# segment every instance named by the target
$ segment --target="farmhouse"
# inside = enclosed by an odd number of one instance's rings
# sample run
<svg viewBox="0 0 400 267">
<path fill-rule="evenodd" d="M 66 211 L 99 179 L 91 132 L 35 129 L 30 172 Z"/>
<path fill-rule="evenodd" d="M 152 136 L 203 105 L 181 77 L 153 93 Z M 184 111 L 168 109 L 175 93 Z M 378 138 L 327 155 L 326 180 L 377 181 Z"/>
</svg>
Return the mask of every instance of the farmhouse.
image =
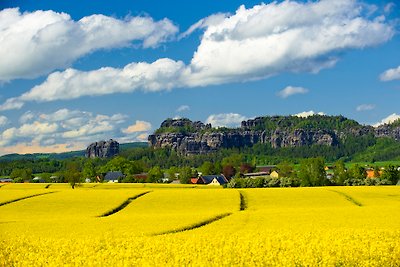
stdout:
<svg viewBox="0 0 400 267">
<path fill-rule="evenodd" d="M 253 173 L 246 173 L 242 175 L 246 178 L 252 178 L 262 176 L 266 176 L 270 174 L 269 172 L 257 172 Z"/>
<path fill-rule="evenodd" d="M 260 166 L 256 166 L 257 170 L 258 168 L 260 172 L 266 172 L 268 176 L 271 173 L 274 168 L 276 168 L 276 165 L 262 165 Z"/>
<path fill-rule="evenodd" d="M 197 184 L 218 185 L 222 185 L 228 183 L 228 181 L 225 177 L 225 176 L 221 174 L 222 175 L 210 175 L 200 176 L 197 182 Z"/>
<path fill-rule="evenodd" d="M 118 183 L 121 178 L 122 180 L 125 176 L 120 171 L 116 171 L 114 172 L 109 172 L 104 176 L 104 180 L 105 182 L 114 183 Z"/>
</svg>

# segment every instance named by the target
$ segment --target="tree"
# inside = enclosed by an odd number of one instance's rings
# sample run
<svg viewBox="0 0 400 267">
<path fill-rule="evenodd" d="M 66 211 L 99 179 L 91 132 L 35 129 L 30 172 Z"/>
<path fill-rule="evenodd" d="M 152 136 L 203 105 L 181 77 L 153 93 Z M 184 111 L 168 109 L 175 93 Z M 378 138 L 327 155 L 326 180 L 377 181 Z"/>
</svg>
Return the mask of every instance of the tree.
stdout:
<svg viewBox="0 0 400 267">
<path fill-rule="evenodd" d="M 209 161 L 205 161 L 200 167 L 200 169 L 199 167 L 201 173 L 203 174 L 201 175 L 208 175 L 215 174 L 215 171 L 214 164 Z"/>
<path fill-rule="evenodd" d="M 365 169 L 361 166 L 357 164 L 353 164 L 355 165 L 351 166 L 348 172 L 349 172 L 349 178 L 351 178 L 355 180 L 364 180 L 366 177 L 366 173 Z"/>
<path fill-rule="evenodd" d="M 345 180 L 349 179 L 348 178 L 348 174 L 346 170 L 345 165 L 343 160 L 338 160 L 340 161 L 335 162 L 334 167 L 334 180 L 337 186 L 338 185 L 343 185 Z"/>
<path fill-rule="evenodd" d="M 318 186 L 327 185 L 329 182 L 327 178 L 326 179 L 326 174 L 324 169 L 325 163 L 324 165 L 324 160 L 321 158 L 308 158 L 310 159 L 305 159 L 301 161 L 300 168 L 298 175 L 299 178 L 301 182 L 301 186 Z"/>
<path fill-rule="evenodd" d="M 255 167 L 252 165 L 248 163 L 242 163 L 240 166 L 240 173 L 244 174 L 245 173 L 250 173 L 254 171 Z"/>
<path fill-rule="evenodd" d="M 224 176 L 228 179 L 232 178 L 236 173 L 236 169 L 231 165 L 229 164 L 224 166 L 222 172 Z"/>
<path fill-rule="evenodd" d="M 293 173 L 294 168 L 293 165 L 286 161 L 282 161 L 284 162 L 280 162 L 277 166 L 278 171 L 279 169 L 279 176 L 282 177 L 289 177 L 293 176 L 294 171 Z"/>
<path fill-rule="evenodd" d="M 198 177 L 196 176 L 198 175 L 194 176 L 194 175 L 193 171 L 191 167 L 184 167 L 180 170 L 179 179 L 182 185 L 183 184 L 189 184 L 192 177 Z"/>
<path fill-rule="evenodd" d="M 158 182 L 162 179 L 164 175 L 160 167 L 159 166 L 155 166 L 148 171 L 148 175 L 147 182 L 154 183 Z"/>
<path fill-rule="evenodd" d="M 385 167 L 381 176 L 382 179 L 385 179 L 389 181 L 393 184 L 396 185 L 400 178 L 400 173 L 396 168 L 396 167 L 392 165 L 389 165 Z"/>
<path fill-rule="evenodd" d="M 381 175 L 379 169 L 378 165 L 377 167 L 376 165 L 374 168 L 374 178 L 379 178 Z"/>
<path fill-rule="evenodd" d="M 66 166 L 66 171 L 64 172 L 64 176 L 67 181 L 71 185 L 72 189 L 74 189 L 76 185 L 80 183 L 81 181 L 81 174 L 79 171 L 79 164 L 76 162 L 68 162 Z"/>
<path fill-rule="evenodd" d="M 85 162 L 82 173 L 85 178 L 90 178 L 92 181 L 96 176 L 95 165 L 91 159 L 89 159 Z"/>
</svg>

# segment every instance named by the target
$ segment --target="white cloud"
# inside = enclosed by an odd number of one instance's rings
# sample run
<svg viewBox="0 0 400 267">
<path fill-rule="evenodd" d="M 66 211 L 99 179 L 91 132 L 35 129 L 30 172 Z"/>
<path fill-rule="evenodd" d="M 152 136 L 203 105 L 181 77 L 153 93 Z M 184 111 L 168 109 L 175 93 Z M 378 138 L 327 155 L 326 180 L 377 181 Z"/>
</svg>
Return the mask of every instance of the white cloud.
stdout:
<svg viewBox="0 0 400 267">
<path fill-rule="evenodd" d="M 217 25 L 221 23 L 228 15 L 229 14 L 220 13 L 218 13 L 202 19 L 197 22 L 189 27 L 189 29 L 187 30 L 179 36 L 179 40 L 180 39 L 184 38 L 190 35 L 195 31 L 199 29 L 204 29 L 209 27 L 210 26 Z"/>
<path fill-rule="evenodd" d="M 143 48 L 154 47 L 174 36 L 178 31 L 177 27 L 167 19 L 156 21 L 149 17 L 128 17 L 122 20 L 102 15 L 93 15 L 82 18 L 78 21 L 72 20 L 69 14 L 38 10 L 38 11 L 21 13 L 18 8 L 0 10 L 0 80 L 6 81 L 18 78 L 31 78 L 46 74 L 55 69 L 67 67 L 75 60 L 87 54 L 100 49 L 106 49 L 130 46 L 134 42 L 141 42 Z"/>
<path fill-rule="evenodd" d="M 376 105 L 372 104 L 363 104 L 358 106 L 357 106 L 356 110 L 360 112 L 361 111 L 367 111 L 375 109 Z"/>
<path fill-rule="evenodd" d="M 187 105 L 181 105 L 181 106 L 177 108 L 176 112 L 180 112 L 189 111 L 190 109 L 191 108 Z"/>
<path fill-rule="evenodd" d="M 0 132 L 0 154 L 9 153 L 57 152 L 85 149 L 88 144 L 93 142 L 112 138 L 121 142 L 127 142 L 142 141 L 146 140 L 151 126 L 149 122 L 138 120 L 132 125 L 127 128 L 123 127 L 128 117 L 119 113 L 111 115 L 95 114 L 91 112 L 76 110 L 70 110 L 65 108 L 49 113 L 41 113 L 29 111 L 23 114 L 19 119 L 20 125 L 17 127 L 11 127 Z M 0 116 L 0 123 L 1 121 L 3 116 Z"/>
<path fill-rule="evenodd" d="M 395 7 L 396 5 L 392 2 L 389 3 L 384 6 L 384 12 L 387 13 L 391 13 L 391 12 Z"/>
<path fill-rule="evenodd" d="M 390 69 L 387 70 L 380 75 L 380 80 L 383 81 L 400 80 L 400 65 L 399 67 Z"/>
<path fill-rule="evenodd" d="M 383 43 L 391 39 L 395 32 L 392 26 L 379 19 L 364 16 L 369 6 L 353 0 L 323 0 L 316 2 L 311 0 L 304 3 L 292 1 L 274 2 L 267 4 L 261 4 L 248 9 L 241 5 L 234 15 L 227 17 L 219 23 L 208 26 L 203 36 L 200 44 L 191 62 L 192 77 L 189 83 L 193 86 L 208 84 L 216 84 L 235 81 L 243 81 L 268 77 L 283 72 L 317 72 L 322 69 L 334 65 L 337 60 L 336 53 L 350 49 L 358 49 Z"/>
<path fill-rule="evenodd" d="M 319 115 L 323 116 L 326 115 L 324 112 L 315 112 L 311 110 L 310 111 L 306 111 L 295 114 L 293 116 L 301 117 L 302 118 L 306 118 L 310 116 Z"/>
<path fill-rule="evenodd" d="M 236 113 L 227 113 L 225 114 L 213 114 L 209 116 L 206 120 L 207 125 L 209 123 L 214 127 L 239 127 L 242 121 L 247 120 L 247 117 L 244 116 Z"/>
<path fill-rule="evenodd" d="M 184 69 L 184 62 L 178 62 L 168 59 L 160 59 L 150 64 L 148 63 L 134 63 L 126 65 L 123 69 L 109 68 L 100 68 L 102 69 L 86 72 L 80 71 L 73 69 L 68 69 L 62 72 L 55 72 L 48 76 L 45 82 L 34 87 L 29 91 L 16 98 L 10 98 L 2 105 L 0 105 L 0 110 L 5 110 L 21 108 L 24 102 L 31 101 L 44 102 L 58 100 L 74 99 L 84 96 L 102 95 L 120 92 L 131 92 L 136 90 L 153 91 L 168 90 L 179 85 L 179 76 Z"/>
<path fill-rule="evenodd" d="M 324 68 L 331 67 L 337 62 L 339 53 L 351 49 L 359 49 L 380 44 L 390 40 L 395 32 L 391 23 L 386 23 L 383 17 L 379 16 L 374 17 L 373 8 L 369 5 L 352 0 L 322 0 L 317 2 L 309 1 L 305 3 L 291 1 L 275 2 L 257 5 L 247 9 L 242 5 L 232 16 L 218 14 L 207 18 L 192 27 L 188 33 L 198 28 L 206 28 L 201 41 L 188 66 L 182 62 L 164 58 L 151 63 L 131 63 L 121 69 L 106 67 L 88 72 L 71 69 L 50 74 L 44 82 L 18 97 L 9 99 L 0 106 L 0 110 L 19 108 L 27 101 L 36 101 L 40 102 L 64 99 L 73 99 L 85 96 L 103 95 L 119 92 L 125 93 L 140 90 L 151 92 L 182 87 L 192 87 L 260 79 L 287 72 L 317 72 Z"/>
<path fill-rule="evenodd" d="M 151 127 L 151 123 L 144 121 L 137 120 L 133 125 L 131 125 L 125 129 L 122 130 L 122 132 L 126 134 L 130 134 L 140 132 L 145 132 L 150 130 L 152 126 Z"/>
<path fill-rule="evenodd" d="M 21 116 L 19 120 L 20 123 L 24 124 L 28 122 L 33 120 L 35 118 L 35 114 L 31 111 L 28 111 L 26 112 L 22 115 Z"/>
<path fill-rule="evenodd" d="M 389 124 L 399 119 L 400 119 L 400 115 L 395 113 L 392 114 L 385 118 L 381 120 L 381 121 L 374 124 L 371 126 L 377 127 L 385 124 Z"/>
<path fill-rule="evenodd" d="M 301 87 L 298 87 L 288 86 L 287 87 L 277 93 L 278 96 L 282 98 L 286 98 L 293 95 L 298 94 L 305 94 L 309 92 L 309 90 L 305 88 Z"/>
<path fill-rule="evenodd" d="M 7 124 L 8 122 L 8 118 L 6 117 L 1 115 L 0 118 L 0 127 L 1 127 Z"/>
</svg>

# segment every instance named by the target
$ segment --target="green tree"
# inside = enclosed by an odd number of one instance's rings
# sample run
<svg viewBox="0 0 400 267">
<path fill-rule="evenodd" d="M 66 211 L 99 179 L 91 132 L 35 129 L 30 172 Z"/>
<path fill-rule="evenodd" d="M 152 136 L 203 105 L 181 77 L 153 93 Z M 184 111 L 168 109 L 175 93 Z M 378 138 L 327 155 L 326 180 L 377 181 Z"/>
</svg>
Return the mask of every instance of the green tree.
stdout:
<svg viewBox="0 0 400 267">
<path fill-rule="evenodd" d="M 308 158 L 310 159 L 305 159 L 301 161 L 300 167 L 299 171 L 298 176 L 301 182 L 301 186 L 318 186 L 327 185 L 329 182 L 327 178 L 326 179 L 326 174 L 324 169 L 325 163 L 324 165 L 324 160 L 321 158 Z"/>
<path fill-rule="evenodd" d="M 81 181 L 81 174 L 79 170 L 79 164 L 76 162 L 68 162 L 66 166 L 66 171 L 64 172 L 64 176 L 67 181 L 71 185 L 72 189 L 74 189 L 76 185 L 80 183 Z"/>
<path fill-rule="evenodd" d="M 382 179 L 385 179 L 389 181 L 393 184 L 396 185 L 400 178 L 400 173 L 396 168 L 396 167 L 392 165 L 389 165 L 385 167 L 381 176 Z"/>
<path fill-rule="evenodd" d="M 279 176 L 282 177 L 292 177 L 294 172 L 294 166 L 288 162 L 286 161 L 281 161 L 277 166 L 278 171 L 279 169 Z"/>
<path fill-rule="evenodd" d="M 334 175 L 334 180 L 336 185 L 343 185 L 345 180 L 347 180 L 349 177 L 343 160 L 338 160 L 340 161 L 335 162 L 334 167 L 334 171 L 333 169 Z"/>
<path fill-rule="evenodd" d="M 159 166 L 154 166 L 148 171 L 148 175 L 147 182 L 154 183 L 158 182 L 164 177 L 164 173 L 163 172 Z"/>
<path fill-rule="evenodd" d="M 185 167 L 181 168 L 179 176 L 179 179 L 182 184 L 189 184 L 192 177 L 198 177 L 194 175 L 196 174 L 193 172 L 192 168 L 187 166 L 188 167 Z"/>
<path fill-rule="evenodd" d="M 361 166 L 357 164 L 355 164 L 350 167 L 348 172 L 349 174 L 349 178 L 351 179 L 358 180 L 360 181 L 365 179 L 366 177 L 366 173 L 365 169 Z"/>
<path fill-rule="evenodd" d="M 201 173 L 203 174 L 201 175 L 210 175 L 215 174 L 215 171 L 214 164 L 209 161 L 205 161 L 200 167 L 200 169 L 199 167 Z"/>
<path fill-rule="evenodd" d="M 82 173 L 85 178 L 88 178 L 92 180 L 93 181 L 95 179 L 96 175 L 95 165 L 91 159 L 89 159 L 85 162 Z"/>
</svg>

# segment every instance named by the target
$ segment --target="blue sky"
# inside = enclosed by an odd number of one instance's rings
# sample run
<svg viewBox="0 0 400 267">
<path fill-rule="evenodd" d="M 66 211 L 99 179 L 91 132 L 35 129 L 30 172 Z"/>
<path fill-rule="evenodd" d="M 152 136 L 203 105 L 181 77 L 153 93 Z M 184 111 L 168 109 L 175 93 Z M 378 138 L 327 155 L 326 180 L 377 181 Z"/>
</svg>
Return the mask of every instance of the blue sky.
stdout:
<svg viewBox="0 0 400 267">
<path fill-rule="evenodd" d="M 254 1 L 124 1 L 86 1 L 0 1 L 0 154 L 42 152 L 58 152 L 85 148 L 92 141 L 113 138 L 123 143 L 143 140 L 168 117 L 184 117 L 211 123 L 215 126 L 238 126 L 241 120 L 264 115 L 288 115 L 307 116 L 317 113 L 331 115 L 343 115 L 364 124 L 376 125 L 399 118 L 400 80 L 400 43 L 399 30 L 400 4 L 395 1 L 363 1 L 347 0 L 258 2 Z"/>
</svg>

